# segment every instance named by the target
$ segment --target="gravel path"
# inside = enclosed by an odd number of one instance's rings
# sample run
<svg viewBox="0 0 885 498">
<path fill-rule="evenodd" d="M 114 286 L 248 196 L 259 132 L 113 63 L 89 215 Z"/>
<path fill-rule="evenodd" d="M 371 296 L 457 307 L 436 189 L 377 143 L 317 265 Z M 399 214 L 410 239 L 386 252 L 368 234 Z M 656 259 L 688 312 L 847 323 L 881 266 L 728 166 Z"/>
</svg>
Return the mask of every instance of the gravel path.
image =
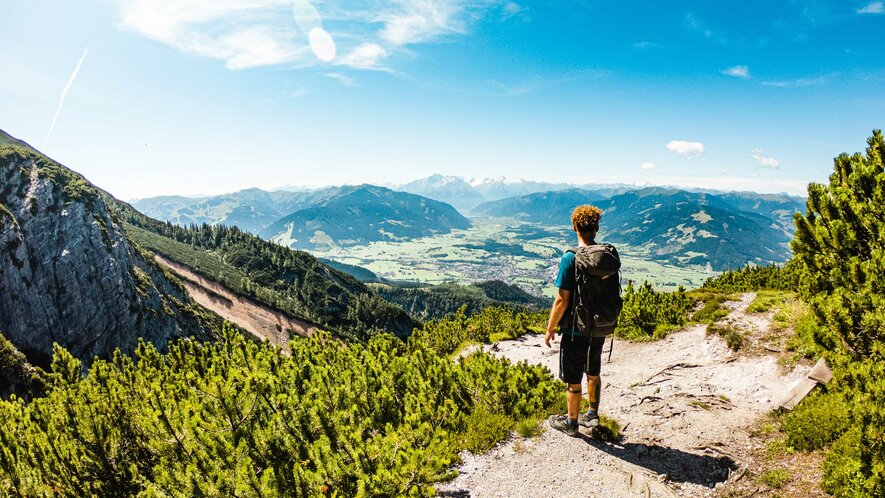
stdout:
<svg viewBox="0 0 885 498">
<path fill-rule="evenodd" d="M 800 366 L 783 376 L 774 355 L 740 355 L 730 351 L 720 338 L 706 335 L 706 326 L 696 324 L 656 342 L 632 343 L 615 340 L 612 362 L 606 363 L 608 342 L 603 357 L 603 386 L 601 412 L 618 420 L 624 428 L 621 444 L 602 444 L 591 439 L 582 428 L 582 438 L 572 438 L 551 429 L 532 439 L 516 437 L 483 455 L 464 454 L 457 479 L 438 487 L 441 496 L 502 497 L 627 497 L 712 496 L 716 487 L 741 475 L 742 464 L 737 455 L 749 444 L 748 428 L 758 417 L 774 408 L 792 383 L 805 376 L 809 367 Z M 552 350 L 545 347 L 542 336 L 533 335 L 484 347 L 485 351 L 517 361 L 540 363 L 555 373 L 558 367 L 558 342 Z M 770 314 L 748 314 L 744 311 L 756 295 L 748 293 L 738 302 L 727 303 L 731 314 L 725 319 L 754 334 L 770 325 Z"/>
</svg>

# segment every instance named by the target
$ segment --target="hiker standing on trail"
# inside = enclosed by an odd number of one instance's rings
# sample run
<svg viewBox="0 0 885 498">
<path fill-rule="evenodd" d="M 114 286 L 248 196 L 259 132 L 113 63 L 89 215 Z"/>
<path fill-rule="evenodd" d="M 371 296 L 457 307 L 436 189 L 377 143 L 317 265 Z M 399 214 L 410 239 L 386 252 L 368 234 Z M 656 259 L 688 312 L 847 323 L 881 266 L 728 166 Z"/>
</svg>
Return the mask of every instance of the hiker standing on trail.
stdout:
<svg viewBox="0 0 885 498">
<path fill-rule="evenodd" d="M 574 209 L 571 220 L 579 245 L 569 250 L 562 256 L 555 282 L 558 292 L 552 307 L 545 337 L 545 344 L 550 347 L 558 326 L 561 334 L 559 378 L 567 384 L 568 415 L 552 415 L 549 420 L 550 426 L 571 436 L 579 436 L 578 425 L 590 428 L 598 425 L 601 388 L 601 355 L 606 336 L 613 332 L 621 305 L 619 275 L 620 261 L 614 246 L 597 244 L 595 240 L 602 211 L 598 208 L 587 204 Z M 584 413 L 579 414 L 584 373 L 586 374 L 589 409 Z"/>
</svg>

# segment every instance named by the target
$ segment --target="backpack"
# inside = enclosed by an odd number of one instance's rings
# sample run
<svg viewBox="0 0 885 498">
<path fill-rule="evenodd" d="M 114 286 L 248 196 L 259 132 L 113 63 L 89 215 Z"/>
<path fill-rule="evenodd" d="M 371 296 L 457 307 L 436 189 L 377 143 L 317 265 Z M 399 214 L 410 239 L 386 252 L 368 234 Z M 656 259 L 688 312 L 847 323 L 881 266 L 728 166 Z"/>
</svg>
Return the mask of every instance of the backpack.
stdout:
<svg viewBox="0 0 885 498">
<path fill-rule="evenodd" d="M 619 272 L 621 264 L 617 251 L 611 244 L 599 244 L 568 249 L 575 254 L 575 289 L 572 300 L 571 316 L 573 328 L 579 330 L 585 337 L 604 337 L 612 334 L 617 324 L 618 317 L 623 306 Z"/>
</svg>

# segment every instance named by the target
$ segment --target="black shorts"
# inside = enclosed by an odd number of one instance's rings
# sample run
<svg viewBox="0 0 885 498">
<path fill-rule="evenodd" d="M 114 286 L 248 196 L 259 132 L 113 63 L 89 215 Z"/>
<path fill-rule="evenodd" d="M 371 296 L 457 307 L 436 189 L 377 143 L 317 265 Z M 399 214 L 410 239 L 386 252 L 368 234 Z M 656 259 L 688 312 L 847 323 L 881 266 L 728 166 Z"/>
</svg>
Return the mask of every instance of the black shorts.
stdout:
<svg viewBox="0 0 885 498">
<path fill-rule="evenodd" d="M 560 363 L 559 378 L 568 384 L 582 384 L 584 373 L 593 376 L 599 376 L 601 369 L 601 356 L 606 337 L 595 337 L 591 339 L 581 335 L 562 334 L 560 344 Z"/>
</svg>

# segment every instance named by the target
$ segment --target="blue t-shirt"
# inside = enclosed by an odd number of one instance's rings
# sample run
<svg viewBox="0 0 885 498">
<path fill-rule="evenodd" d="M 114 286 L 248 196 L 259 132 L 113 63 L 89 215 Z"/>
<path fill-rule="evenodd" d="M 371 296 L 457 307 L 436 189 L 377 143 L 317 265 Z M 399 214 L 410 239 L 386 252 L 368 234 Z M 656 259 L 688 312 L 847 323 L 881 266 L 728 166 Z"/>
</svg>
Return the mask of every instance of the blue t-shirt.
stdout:
<svg viewBox="0 0 885 498">
<path fill-rule="evenodd" d="M 565 252 L 562 257 L 559 266 L 559 270 L 556 278 L 554 284 L 557 288 L 573 292 L 575 285 L 575 254 L 572 252 Z M 560 330 L 563 334 L 580 335 L 580 330 L 570 328 L 561 328 Z"/>
</svg>

